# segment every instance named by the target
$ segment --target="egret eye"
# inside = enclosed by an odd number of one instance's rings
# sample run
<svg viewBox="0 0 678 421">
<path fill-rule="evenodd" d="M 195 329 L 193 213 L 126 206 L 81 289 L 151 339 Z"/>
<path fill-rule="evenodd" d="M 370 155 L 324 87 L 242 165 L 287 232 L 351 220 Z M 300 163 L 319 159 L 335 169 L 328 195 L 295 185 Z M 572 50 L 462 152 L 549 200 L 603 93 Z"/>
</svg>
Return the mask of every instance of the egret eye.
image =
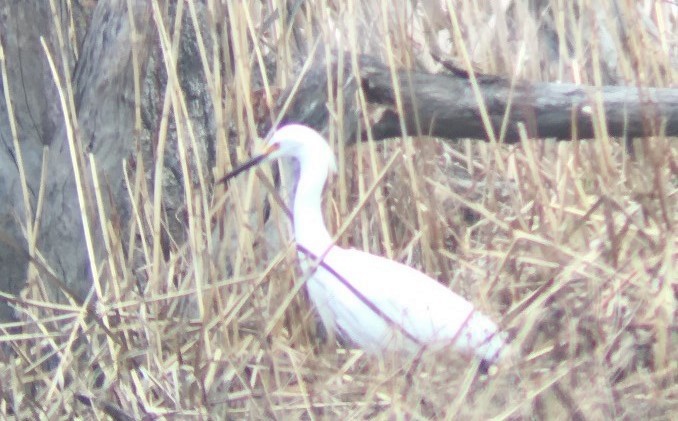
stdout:
<svg viewBox="0 0 678 421">
<path fill-rule="evenodd" d="M 280 149 L 280 142 L 276 141 L 268 145 L 264 154 L 267 155 L 268 155 Z"/>
</svg>

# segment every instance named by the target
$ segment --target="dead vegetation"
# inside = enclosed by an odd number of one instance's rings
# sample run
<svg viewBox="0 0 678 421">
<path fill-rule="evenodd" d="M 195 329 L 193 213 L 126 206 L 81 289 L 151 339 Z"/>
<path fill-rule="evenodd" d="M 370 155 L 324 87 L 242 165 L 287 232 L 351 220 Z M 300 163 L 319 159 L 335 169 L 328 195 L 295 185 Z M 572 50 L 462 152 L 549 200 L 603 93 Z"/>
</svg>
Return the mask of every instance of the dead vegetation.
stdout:
<svg viewBox="0 0 678 421">
<path fill-rule="evenodd" d="M 20 296 L 1 295 L 14 305 L 20 320 L 0 326 L 0 415 L 20 419 L 60 418 L 167 419 L 360 419 L 669 419 L 678 410 L 677 247 L 678 184 L 675 139 L 663 137 L 636 139 L 634 156 L 599 124 L 595 140 L 560 143 L 525 137 L 513 146 L 467 140 L 454 144 L 427 138 L 406 138 L 344 146 L 343 98 L 340 90 L 331 95 L 327 133 L 338 157 L 339 171 L 326 190 L 326 221 L 340 244 L 381 254 L 419 268 L 473 301 L 511 332 L 513 356 L 491 377 L 477 375 L 477 364 L 446 354 L 414 361 L 375 358 L 319 338 L 314 314 L 304 295 L 286 215 L 265 185 L 274 183 L 269 167 L 238 180 L 225 189 L 210 182 L 250 154 L 260 119 L 276 118 L 260 111 L 274 109 L 275 91 L 293 85 L 301 64 L 293 58 L 319 47 L 376 55 L 395 69 L 413 67 L 442 71 L 430 55 L 450 55 L 492 74 L 514 75 L 525 80 L 557 80 L 595 85 L 613 83 L 663 87 L 675 85 L 678 9 L 670 2 L 569 2 L 553 0 L 528 9 L 527 2 L 427 2 L 397 7 L 390 2 L 301 3 L 288 27 L 284 8 L 276 15 L 268 5 L 234 2 L 218 7 L 208 0 L 214 16 L 227 16 L 235 70 L 224 70 L 203 45 L 200 54 L 218 115 L 215 169 L 209 168 L 196 143 L 176 73 L 169 65 L 167 97 L 178 132 L 185 205 L 180 215 L 167 214 L 163 207 L 163 165 L 148 177 L 142 164 L 125 173 L 133 216 L 125 231 L 116 231 L 102 205 L 103 187 L 83 197 L 98 212 L 91 223 L 101 227 L 107 255 L 101 261 L 92 256 L 94 286 L 85 300 L 51 301 L 44 291 L 55 282 L 38 250 L 33 250 L 27 286 Z M 178 24 L 152 0 L 152 17 L 165 63 L 174 62 L 172 44 Z M 178 242 L 167 227 L 172 217 L 182 221 L 186 242 Z M 214 31 L 201 34 L 218 51 L 224 47 L 216 25 L 206 25 Z M 277 68 L 263 79 L 253 76 L 271 55 Z M 193 18 L 194 2 L 178 2 L 177 11 Z M 164 140 L 160 130 L 155 156 L 164 156 Z"/>
</svg>

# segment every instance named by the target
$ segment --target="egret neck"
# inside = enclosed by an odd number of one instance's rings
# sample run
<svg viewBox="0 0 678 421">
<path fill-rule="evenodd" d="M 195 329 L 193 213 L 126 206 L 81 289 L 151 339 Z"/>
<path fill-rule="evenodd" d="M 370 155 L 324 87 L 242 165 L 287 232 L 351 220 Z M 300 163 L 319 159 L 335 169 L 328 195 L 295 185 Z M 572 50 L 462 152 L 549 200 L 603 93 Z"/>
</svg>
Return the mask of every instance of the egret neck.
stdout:
<svg viewBox="0 0 678 421">
<path fill-rule="evenodd" d="M 322 194 L 329 170 L 333 165 L 333 157 L 326 146 L 319 142 L 317 145 L 310 144 L 300 150 L 298 161 L 304 164 L 299 166 L 299 176 L 293 204 L 293 224 L 296 243 L 318 257 L 322 256 L 334 243 L 325 225 L 321 205 Z"/>
</svg>

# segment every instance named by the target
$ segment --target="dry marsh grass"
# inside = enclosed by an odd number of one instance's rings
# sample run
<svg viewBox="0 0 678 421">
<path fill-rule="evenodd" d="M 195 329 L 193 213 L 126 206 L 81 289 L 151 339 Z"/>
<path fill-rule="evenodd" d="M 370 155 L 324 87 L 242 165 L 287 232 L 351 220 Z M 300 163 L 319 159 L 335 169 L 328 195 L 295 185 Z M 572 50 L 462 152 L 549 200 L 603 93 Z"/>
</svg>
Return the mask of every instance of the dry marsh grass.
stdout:
<svg viewBox="0 0 678 421">
<path fill-rule="evenodd" d="M 301 44 L 310 52 L 317 46 L 377 55 L 394 68 L 436 65 L 427 54 L 442 52 L 492 73 L 533 80 L 661 86 L 675 84 L 677 6 L 667 2 L 623 2 L 614 19 L 613 5 L 553 0 L 537 15 L 523 2 L 425 2 L 413 13 L 409 2 L 312 2 L 301 4 L 292 32 L 278 16 L 265 31 L 260 26 L 278 2 L 207 4 L 229 19 L 235 71 L 227 71 L 199 37 L 200 55 L 218 116 L 215 169 L 205 167 L 173 67 L 168 65 L 167 103 L 178 125 L 180 161 L 184 174 L 186 243 L 169 242 L 169 255 L 164 256 L 161 229 L 172 215 L 163 215 L 162 162 L 157 163 L 154 180 L 147 179 L 142 165 L 127 173 L 133 216 L 128 232 L 113 232 L 98 191 L 90 205 L 101 210 L 95 223 L 105 227 L 108 258 L 96 263 L 100 288 L 93 289 L 86 303 L 57 304 L 43 298 L 44 272 L 31 269 L 25 293 L 14 301 L 21 321 L 0 325 L 0 413 L 5 418 L 157 419 L 334 419 L 571 419 L 668 419 L 678 411 L 677 228 L 676 140 L 660 136 L 636 141 L 636 157 L 631 157 L 621 140 L 606 137 L 604 124 L 593 110 L 600 135 L 594 140 L 558 143 L 532 138 L 511 146 L 470 140 L 454 143 L 426 138 L 408 138 L 343 146 L 343 100 L 340 89 L 327 105 L 333 117 L 328 133 L 339 161 L 339 172 L 330 182 L 325 195 L 326 220 L 331 232 L 341 232 L 337 243 L 381 254 L 416 267 L 465 296 L 511 331 L 513 355 L 493 376 L 478 376 L 476 364 L 448 354 L 414 361 L 375 358 L 319 337 L 313 311 L 306 299 L 284 210 L 274 200 L 265 180 L 273 184 L 270 166 L 239 178 L 226 189 L 210 184 L 233 165 L 228 145 L 234 145 L 238 161 L 253 152 L 259 112 L 252 92 L 260 89 L 271 108 L 278 89 L 293 85 L 301 64 L 291 59 Z M 180 20 L 168 20 L 154 0 L 153 7 L 164 63 L 174 63 Z M 278 60 L 275 74 L 253 87 L 253 75 L 270 54 Z M 213 29 L 200 35 L 215 49 L 224 48 L 223 34 Z M 196 20 L 196 3 L 177 2 L 177 10 Z M 163 156 L 165 140 L 161 129 L 157 155 Z"/>
</svg>

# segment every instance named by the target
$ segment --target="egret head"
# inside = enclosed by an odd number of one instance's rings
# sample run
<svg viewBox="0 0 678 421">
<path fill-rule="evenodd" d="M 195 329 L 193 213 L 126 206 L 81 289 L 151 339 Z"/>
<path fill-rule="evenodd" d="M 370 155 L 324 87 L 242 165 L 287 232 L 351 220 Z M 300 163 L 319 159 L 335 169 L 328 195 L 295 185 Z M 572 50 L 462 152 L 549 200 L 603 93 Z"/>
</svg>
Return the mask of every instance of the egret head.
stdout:
<svg viewBox="0 0 678 421">
<path fill-rule="evenodd" d="M 226 181 L 236 176 L 242 172 L 260 163 L 286 157 L 296 159 L 300 166 L 316 168 L 315 174 L 320 170 L 332 172 L 336 172 L 336 164 L 333 152 L 324 138 L 316 131 L 306 126 L 298 124 L 291 124 L 282 127 L 274 132 L 263 152 L 237 167 L 221 181 Z"/>
<path fill-rule="evenodd" d="M 330 172 L 336 172 L 336 164 L 334 155 L 327 142 L 317 131 L 306 126 L 297 124 L 290 124 L 276 130 L 268 142 L 266 149 L 262 155 L 266 155 L 266 160 L 271 160 L 284 157 L 290 157 L 298 160 L 301 165 L 308 165 L 312 162 L 316 165 L 327 165 Z"/>
</svg>

